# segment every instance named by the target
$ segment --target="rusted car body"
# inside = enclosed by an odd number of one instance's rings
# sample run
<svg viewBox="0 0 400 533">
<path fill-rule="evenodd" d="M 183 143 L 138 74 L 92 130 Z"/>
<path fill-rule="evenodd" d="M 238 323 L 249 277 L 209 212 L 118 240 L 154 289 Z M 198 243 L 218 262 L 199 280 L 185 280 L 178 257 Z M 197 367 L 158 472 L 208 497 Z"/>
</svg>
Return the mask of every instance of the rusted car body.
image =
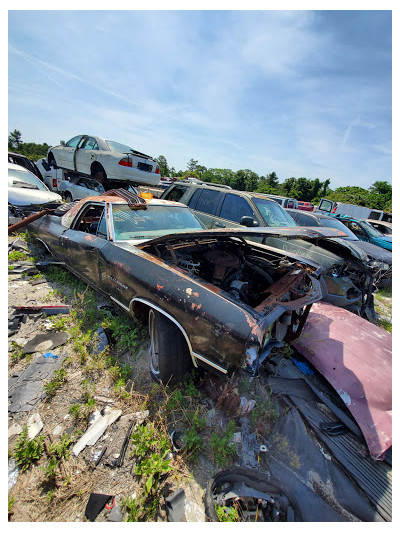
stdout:
<svg viewBox="0 0 400 533">
<path fill-rule="evenodd" d="M 185 205 L 158 199 L 146 200 L 146 210 L 131 209 L 124 199 L 106 193 L 79 202 L 61 217 L 49 214 L 31 224 L 29 230 L 58 261 L 62 261 L 69 270 L 133 316 L 151 316 L 152 370 L 163 381 L 181 375 L 189 362 L 226 373 L 234 367 L 245 367 L 255 372 L 273 347 L 297 337 L 301 331 L 312 303 L 322 298 L 318 279 L 321 269 L 313 262 L 292 254 L 246 240 L 249 235 L 318 238 L 336 235 L 336 230 L 313 231 L 301 228 L 204 230 L 201 223 Z M 178 341 L 169 339 L 172 331 L 180 344 L 173 349 L 183 353 L 169 355 L 167 346 Z M 156 224 L 164 216 L 164 222 L 149 231 L 149 224 Z M 164 340 L 154 353 L 154 346 L 160 344 L 161 336 Z M 165 216 L 176 221 L 165 223 Z"/>
</svg>

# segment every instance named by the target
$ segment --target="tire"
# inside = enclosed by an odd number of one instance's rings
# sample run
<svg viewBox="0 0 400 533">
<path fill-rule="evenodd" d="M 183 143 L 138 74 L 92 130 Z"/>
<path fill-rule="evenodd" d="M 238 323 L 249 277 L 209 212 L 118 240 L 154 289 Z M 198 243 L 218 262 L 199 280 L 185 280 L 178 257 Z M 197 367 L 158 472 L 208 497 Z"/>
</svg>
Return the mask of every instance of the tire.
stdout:
<svg viewBox="0 0 400 533">
<path fill-rule="evenodd" d="M 181 380 L 186 372 L 192 367 L 192 361 L 186 341 L 179 329 L 167 318 L 157 311 L 150 309 L 149 314 L 149 323 L 150 345 L 149 351 L 150 359 L 150 373 L 155 380 L 164 384 L 176 382 Z"/>
<path fill-rule="evenodd" d="M 95 163 L 91 169 L 91 177 L 104 185 L 105 182 L 107 182 L 107 176 L 105 171 L 101 165 L 97 163 L 96 165 Z"/>
<path fill-rule="evenodd" d="M 66 203 L 71 203 L 73 200 L 71 193 L 67 192 L 64 193 L 64 198 Z"/>
<path fill-rule="evenodd" d="M 384 279 L 380 281 L 377 285 L 378 290 L 379 289 L 382 289 L 392 287 L 392 278 L 388 279 Z"/>
</svg>

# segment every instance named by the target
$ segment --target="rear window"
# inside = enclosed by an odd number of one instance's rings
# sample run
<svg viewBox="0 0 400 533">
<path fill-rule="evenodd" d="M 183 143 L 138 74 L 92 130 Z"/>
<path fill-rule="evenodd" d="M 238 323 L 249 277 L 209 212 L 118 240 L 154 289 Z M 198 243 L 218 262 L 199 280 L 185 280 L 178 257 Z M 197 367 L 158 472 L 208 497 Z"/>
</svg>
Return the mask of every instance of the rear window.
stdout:
<svg viewBox="0 0 400 533">
<path fill-rule="evenodd" d="M 26 169 L 26 171 L 15 169 L 8 169 L 8 186 L 16 188 L 24 188 L 28 189 L 48 191 L 49 190 L 43 182 L 36 176 Z"/>
<path fill-rule="evenodd" d="M 170 201 L 174 201 L 179 202 L 182 197 L 186 192 L 187 191 L 187 187 L 179 185 L 174 187 L 173 187 L 171 191 L 167 193 L 167 195 L 163 198 Z"/>
<path fill-rule="evenodd" d="M 278 227 L 290 227 L 297 226 L 296 222 L 293 219 L 279 204 L 272 200 L 266 200 L 256 197 L 252 198 L 260 213 L 265 222 L 265 226 Z"/>
<path fill-rule="evenodd" d="M 319 226 L 318 222 L 312 217 L 309 217 L 305 215 L 301 214 L 299 214 L 297 218 L 297 223 L 301 226 Z"/>
</svg>

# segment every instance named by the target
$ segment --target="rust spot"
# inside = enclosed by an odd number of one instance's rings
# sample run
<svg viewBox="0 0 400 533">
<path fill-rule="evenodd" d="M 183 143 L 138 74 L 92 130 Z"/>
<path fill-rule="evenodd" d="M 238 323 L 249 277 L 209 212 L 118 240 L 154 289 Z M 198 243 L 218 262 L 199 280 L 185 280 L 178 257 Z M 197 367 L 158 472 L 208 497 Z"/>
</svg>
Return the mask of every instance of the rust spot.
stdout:
<svg viewBox="0 0 400 533">
<path fill-rule="evenodd" d="M 195 297 L 199 297 L 199 293 L 198 292 L 194 292 L 193 294 Z"/>
<path fill-rule="evenodd" d="M 157 284 L 157 289 L 159 292 L 162 288 L 163 289 L 164 286 Z"/>
</svg>

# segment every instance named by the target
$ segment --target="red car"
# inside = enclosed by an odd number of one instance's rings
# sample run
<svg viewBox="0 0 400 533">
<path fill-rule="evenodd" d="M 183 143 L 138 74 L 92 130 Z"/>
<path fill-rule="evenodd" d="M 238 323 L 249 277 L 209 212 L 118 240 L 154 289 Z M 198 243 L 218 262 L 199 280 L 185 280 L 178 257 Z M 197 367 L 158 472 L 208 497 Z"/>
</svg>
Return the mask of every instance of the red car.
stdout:
<svg viewBox="0 0 400 533">
<path fill-rule="evenodd" d="M 312 212 L 314 209 L 314 207 L 312 203 L 303 201 L 298 201 L 298 208 L 299 210 L 310 211 Z"/>
</svg>

